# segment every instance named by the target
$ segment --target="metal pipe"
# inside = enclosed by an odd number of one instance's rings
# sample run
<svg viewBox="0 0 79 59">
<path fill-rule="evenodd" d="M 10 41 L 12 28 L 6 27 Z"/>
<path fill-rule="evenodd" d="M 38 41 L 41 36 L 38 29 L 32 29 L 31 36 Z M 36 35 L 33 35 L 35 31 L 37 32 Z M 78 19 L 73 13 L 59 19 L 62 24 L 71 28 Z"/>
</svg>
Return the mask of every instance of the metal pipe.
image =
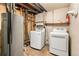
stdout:
<svg viewBox="0 0 79 59">
<path fill-rule="evenodd" d="M 38 7 L 41 11 L 42 13 L 43 11 L 44 10 L 40 7 L 39 6 L 37 3 L 33 3 L 34 5 Z"/>
<path fill-rule="evenodd" d="M 34 3 L 30 3 L 30 5 L 31 5 L 37 10 L 40 12 L 44 12 Z"/>
<path fill-rule="evenodd" d="M 37 3 L 39 7 L 45 11 L 46 12 L 48 11 L 42 6 L 38 3 Z"/>
</svg>

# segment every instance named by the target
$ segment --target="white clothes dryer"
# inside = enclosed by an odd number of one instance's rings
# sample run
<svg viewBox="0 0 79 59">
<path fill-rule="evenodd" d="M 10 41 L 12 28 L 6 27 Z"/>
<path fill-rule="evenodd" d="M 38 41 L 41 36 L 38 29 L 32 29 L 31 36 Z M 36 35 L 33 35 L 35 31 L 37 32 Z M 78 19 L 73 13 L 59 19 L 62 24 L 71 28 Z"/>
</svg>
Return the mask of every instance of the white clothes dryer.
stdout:
<svg viewBox="0 0 79 59">
<path fill-rule="evenodd" d="M 68 46 L 69 48 L 69 42 L 68 44 L 69 40 L 69 36 L 67 32 L 63 29 L 62 30 L 58 29 L 54 29 L 53 32 L 50 33 L 49 38 L 49 52 L 57 55 L 64 56 L 68 56 L 69 55 L 68 48 L 69 50 Z"/>
</svg>

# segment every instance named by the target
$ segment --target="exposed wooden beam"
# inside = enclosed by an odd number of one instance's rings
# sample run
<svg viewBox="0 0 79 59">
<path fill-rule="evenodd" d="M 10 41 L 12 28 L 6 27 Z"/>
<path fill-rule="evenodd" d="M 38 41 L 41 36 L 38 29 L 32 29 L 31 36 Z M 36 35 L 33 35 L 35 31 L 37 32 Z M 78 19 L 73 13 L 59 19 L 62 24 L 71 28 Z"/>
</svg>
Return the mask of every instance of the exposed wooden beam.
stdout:
<svg viewBox="0 0 79 59">
<path fill-rule="evenodd" d="M 38 3 L 18 3 L 17 5 L 20 7 L 26 8 L 29 12 L 32 12 L 38 14 L 38 13 L 42 13 L 44 10 L 45 12 L 48 11 L 44 9 L 43 6 L 42 6 Z"/>
<path fill-rule="evenodd" d="M 41 13 L 42 12 L 43 12 L 37 5 L 33 3 L 29 3 L 32 7 Z"/>
<path fill-rule="evenodd" d="M 28 6 L 22 3 L 21 3 L 16 4 L 20 7 L 22 7 L 26 9 L 30 12 L 32 12 L 36 14 L 40 12 L 34 10 Z"/>
<path fill-rule="evenodd" d="M 37 4 L 43 11 L 47 12 L 47 11 L 44 7 L 39 4 L 41 3 L 37 3 Z"/>
</svg>

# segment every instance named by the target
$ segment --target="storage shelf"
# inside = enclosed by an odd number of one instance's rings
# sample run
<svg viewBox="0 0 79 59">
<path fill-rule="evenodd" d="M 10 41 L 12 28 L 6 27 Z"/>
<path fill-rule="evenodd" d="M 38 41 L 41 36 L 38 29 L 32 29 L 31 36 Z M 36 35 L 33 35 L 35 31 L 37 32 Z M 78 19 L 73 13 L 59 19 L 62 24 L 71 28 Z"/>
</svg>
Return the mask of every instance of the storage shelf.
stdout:
<svg viewBox="0 0 79 59">
<path fill-rule="evenodd" d="M 45 25 L 50 26 L 68 26 L 68 24 L 66 23 L 45 23 Z"/>
</svg>

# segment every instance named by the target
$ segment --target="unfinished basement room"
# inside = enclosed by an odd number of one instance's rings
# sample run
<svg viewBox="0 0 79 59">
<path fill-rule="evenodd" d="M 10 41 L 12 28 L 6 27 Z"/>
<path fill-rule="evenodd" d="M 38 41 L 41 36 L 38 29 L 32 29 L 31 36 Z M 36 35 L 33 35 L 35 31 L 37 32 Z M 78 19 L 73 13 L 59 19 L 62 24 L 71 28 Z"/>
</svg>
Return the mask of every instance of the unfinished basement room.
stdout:
<svg viewBox="0 0 79 59">
<path fill-rule="evenodd" d="M 79 47 L 79 25 L 78 27 L 79 23 L 79 3 L 0 3 L 0 56 L 79 56 L 79 51 L 78 53 Z"/>
</svg>

